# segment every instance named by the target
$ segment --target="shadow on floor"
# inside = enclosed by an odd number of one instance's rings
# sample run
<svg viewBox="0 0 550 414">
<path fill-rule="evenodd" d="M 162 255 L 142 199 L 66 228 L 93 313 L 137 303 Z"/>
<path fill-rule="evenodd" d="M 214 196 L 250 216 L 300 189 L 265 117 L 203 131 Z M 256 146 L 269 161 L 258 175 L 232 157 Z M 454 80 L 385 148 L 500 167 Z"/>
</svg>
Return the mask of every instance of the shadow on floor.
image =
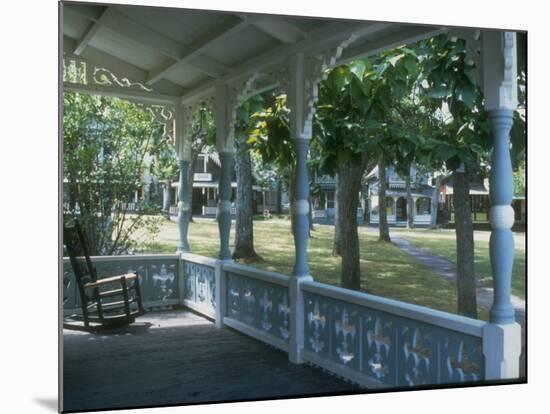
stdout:
<svg viewBox="0 0 550 414">
<path fill-rule="evenodd" d="M 113 408 L 238 401 L 319 395 L 339 395 L 362 392 L 359 388 L 309 365 L 296 365 L 289 362 L 287 354 L 228 328 L 217 329 L 209 320 L 187 311 L 148 313 L 137 320 L 147 328 L 131 327 L 108 333 L 102 332 L 95 334 L 65 330 L 63 339 L 64 355 L 64 410 L 85 410 Z"/>
</svg>

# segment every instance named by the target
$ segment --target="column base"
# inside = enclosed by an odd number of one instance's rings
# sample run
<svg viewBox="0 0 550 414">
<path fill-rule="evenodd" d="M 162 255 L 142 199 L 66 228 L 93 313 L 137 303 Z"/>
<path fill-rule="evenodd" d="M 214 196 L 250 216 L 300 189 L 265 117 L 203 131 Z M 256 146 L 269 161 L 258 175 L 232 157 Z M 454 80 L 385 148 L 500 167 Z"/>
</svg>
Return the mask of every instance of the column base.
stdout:
<svg viewBox="0 0 550 414">
<path fill-rule="evenodd" d="M 499 324 L 487 323 L 483 329 L 483 353 L 485 357 L 485 380 L 514 379 L 519 378 L 519 359 L 521 352 L 521 326 L 516 322 L 508 324 Z"/>
<path fill-rule="evenodd" d="M 291 310 L 290 319 L 291 334 L 289 342 L 289 360 L 296 364 L 303 364 L 302 353 L 304 341 L 304 311 L 303 294 L 299 284 L 304 282 L 313 281 L 313 277 L 309 275 L 305 275 L 303 276 L 291 276 L 289 285 L 290 299 L 290 306 Z"/>
</svg>

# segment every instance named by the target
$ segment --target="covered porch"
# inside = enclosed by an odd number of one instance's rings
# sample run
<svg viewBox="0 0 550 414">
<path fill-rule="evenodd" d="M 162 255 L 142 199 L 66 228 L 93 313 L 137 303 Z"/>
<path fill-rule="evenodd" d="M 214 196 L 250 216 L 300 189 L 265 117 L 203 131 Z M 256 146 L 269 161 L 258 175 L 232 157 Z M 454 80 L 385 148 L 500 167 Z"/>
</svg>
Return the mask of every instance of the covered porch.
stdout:
<svg viewBox="0 0 550 414">
<path fill-rule="evenodd" d="M 165 127 L 177 150 L 180 173 L 178 189 L 178 222 L 181 240 L 175 255 L 93 257 L 101 276 L 137 271 L 150 314 L 124 332 L 107 335 L 64 334 L 64 410 L 78 409 L 237 400 L 412 387 L 519 380 L 520 326 L 515 322 L 510 297 L 510 278 L 513 256 L 510 154 L 506 151 L 516 98 L 516 34 L 512 32 L 461 30 L 430 26 L 283 17 L 146 8 L 135 6 L 63 5 L 63 64 L 70 69 L 62 85 L 67 90 L 116 96 L 142 103 Z M 329 70 L 340 64 L 444 32 L 450 32 L 467 40 L 474 60 L 484 64 L 481 73 L 495 147 L 491 192 L 495 299 L 489 323 L 316 282 L 308 267 L 308 182 L 307 159 L 319 84 Z M 287 93 L 290 112 L 290 138 L 295 148 L 294 199 L 290 201 L 294 224 L 295 264 L 291 275 L 282 275 L 232 263 L 229 243 L 231 228 L 231 181 L 235 157 L 234 142 L 235 108 L 250 96 L 278 87 Z M 217 213 L 220 247 L 217 259 L 193 255 L 187 236 L 192 185 L 189 181 L 192 116 L 203 104 L 213 111 L 217 128 L 216 139 L 221 164 Z M 108 393 L 109 375 L 93 371 L 98 357 L 110 370 L 109 360 L 119 361 L 120 372 L 136 376 L 125 388 Z M 79 303 L 70 263 L 64 259 L 63 314 L 76 313 Z M 183 306 L 211 319 L 214 324 L 186 311 L 156 314 L 156 310 Z M 169 34 L 168 20 L 189 31 L 177 41 Z M 303 365 L 307 363 L 321 368 L 355 385 Z M 93 358 L 81 349 L 84 344 L 93 344 Z"/>
<path fill-rule="evenodd" d="M 95 334 L 66 330 L 64 338 L 64 355 L 65 411 L 80 410 L 89 411 L 97 409 L 190 404 L 210 402 L 224 402 L 325 395 L 351 394 L 362 391 L 359 387 L 311 366 L 292 364 L 283 352 L 230 329 L 217 329 L 212 321 L 184 309 L 151 312 L 142 317 L 133 325 L 101 334 Z M 83 354 L 83 349 L 94 349 L 88 354 Z"/>
</svg>

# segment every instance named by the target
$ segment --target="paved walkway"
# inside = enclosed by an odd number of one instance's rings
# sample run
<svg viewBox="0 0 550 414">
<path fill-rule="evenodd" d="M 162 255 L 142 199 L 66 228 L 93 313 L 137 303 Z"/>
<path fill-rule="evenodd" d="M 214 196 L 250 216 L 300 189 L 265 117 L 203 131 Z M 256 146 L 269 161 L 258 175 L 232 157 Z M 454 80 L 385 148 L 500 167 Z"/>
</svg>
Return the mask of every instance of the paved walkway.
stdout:
<svg viewBox="0 0 550 414">
<path fill-rule="evenodd" d="M 454 263 L 442 257 L 432 254 L 427 251 L 412 244 L 407 240 L 398 236 L 392 235 L 392 242 L 403 251 L 414 257 L 418 261 L 430 269 L 435 273 L 451 281 L 456 281 L 456 271 Z M 486 309 L 490 309 L 493 301 L 493 289 L 487 287 L 477 286 L 477 301 L 479 305 Z M 516 313 L 516 320 L 524 329 L 525 325 L 525 301 L 517 296 L 511 295 L 511 301 Z"/>
</svg>

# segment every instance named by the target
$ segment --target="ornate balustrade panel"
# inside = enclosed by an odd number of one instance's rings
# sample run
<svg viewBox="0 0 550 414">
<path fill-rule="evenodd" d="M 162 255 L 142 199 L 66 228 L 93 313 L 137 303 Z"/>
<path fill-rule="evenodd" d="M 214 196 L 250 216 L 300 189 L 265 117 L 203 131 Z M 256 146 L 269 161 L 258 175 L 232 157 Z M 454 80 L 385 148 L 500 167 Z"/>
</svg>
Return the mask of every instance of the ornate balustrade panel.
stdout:
<svg viewBox="0 0 550 414">
<path fill-rule="evenodd" d="M 288 287 L 288 278 L 285 276 L 233 264 L 224 266 L 226 285 L 226 309 L 224 313 L 224 324 L 236 329 L 276 347 L 288 351 L 288 342 L 290 335 L 290 307 Z"/>
<path fill-rule="evenodd" d="M 153 308 L 178 305 L 180 295 L 178 282 L 179 262 L 179 255 L 136 255 L 134 256 L 99 256 L 91 258 L 96 268 L 99 279 L 100 278 L 129 273 L 138 272 L 143 304 L 145 308 Z M 69 259 L 64 257 L 64 269 L 63 273 L 64 293 L 63 301 L 65 314 L 80 312 L 80 303 L 79 294 L 74 274 Z"/>
<path fill-rule="evenodd" d="M 183 275 L 184 281 L 183 304 L 208 317 L 215 318 L 216 306 L 216 285 L 215 272 L 216 260 L 190 254 L 184 254 L 182 257 Z"/>
<path fill-rule="evenodd" d="M 305 309 L 304 359 L 367 387 L 415 386 L 479 381 L 484 379 L 484 358 L 482 352 L 482 322 L 399 302 L 312 282 L 303 284 Z"/>
</svg>

